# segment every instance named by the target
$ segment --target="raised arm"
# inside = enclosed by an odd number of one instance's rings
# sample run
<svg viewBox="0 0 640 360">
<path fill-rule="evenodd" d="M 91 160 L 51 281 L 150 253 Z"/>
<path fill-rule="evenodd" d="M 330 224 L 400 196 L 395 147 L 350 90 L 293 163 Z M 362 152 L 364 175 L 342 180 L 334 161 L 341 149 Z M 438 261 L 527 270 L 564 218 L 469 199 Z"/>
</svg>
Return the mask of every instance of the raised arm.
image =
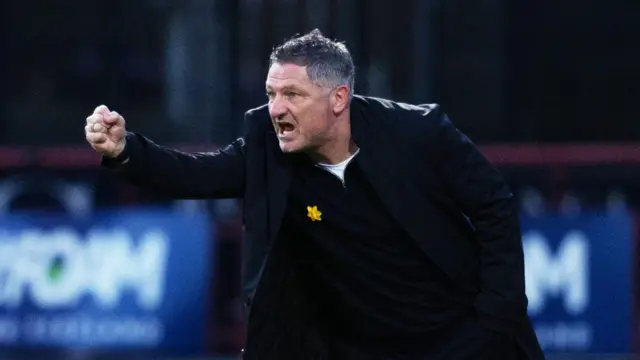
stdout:
<svg viewBox="0 0 640 360">
<path fill-rule="evenodd" d="M 117 113 L 111 111 L 105 106 L 99 106 L 87 120 L 85 130 L 87 140 L 95 150 L 102 154 L 102 165 L 113 170 L 129 183 L 171 198 L 194 199 L 241 197 L 244 189 L 245 141 L 242 137 L 222 149 L 208 153 L 187 153 L 170 149 L 159 145 L 139 134 L 126 131 L 124 118 Z"/>
</svg>

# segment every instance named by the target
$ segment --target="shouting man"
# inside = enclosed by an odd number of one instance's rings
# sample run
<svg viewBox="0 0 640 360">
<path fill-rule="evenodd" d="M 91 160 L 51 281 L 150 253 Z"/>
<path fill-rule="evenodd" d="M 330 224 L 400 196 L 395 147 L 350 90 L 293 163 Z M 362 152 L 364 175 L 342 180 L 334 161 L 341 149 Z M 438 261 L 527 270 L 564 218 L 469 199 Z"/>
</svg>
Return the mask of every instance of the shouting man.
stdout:
<svg viewBox="0 0 640 360">
<path fill-rule="evenodd" d="M 412 105 L 377 98 L 353 95 L 355 67 L 346 47 L 323 36 L 318 30 L 283 43 L 272 52 L 266 82 L 267 104 L 245 112 L 245 135 L 220 150 L 209 153 L 184 153 L 159 146 L 140 134 L 125 131 L 125 118 L 101 105 L 87 118 L 86 137 L 92 147 L 103 155 L 103 166 L 114 170 L 131 183 L 173 198 L 201 199 L 231 197 L 242 198 L 245 239 L 244 297 L 247 317 L 245 360 L 379 359 L 500 360 L 544 358 L 527 314 L 521 236 L 514 198 L 503 178 L 466 136 L 456 129 L 438 104 Z"/>
</svg>

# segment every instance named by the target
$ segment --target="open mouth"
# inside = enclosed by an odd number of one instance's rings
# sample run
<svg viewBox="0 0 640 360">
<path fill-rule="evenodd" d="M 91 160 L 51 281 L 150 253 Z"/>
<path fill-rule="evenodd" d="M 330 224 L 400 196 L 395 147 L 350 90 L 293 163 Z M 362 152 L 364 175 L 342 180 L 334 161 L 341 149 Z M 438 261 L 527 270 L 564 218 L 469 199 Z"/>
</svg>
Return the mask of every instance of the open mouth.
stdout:
<svg viewBox="0 0 640 360">
<path fill-rule="evenodd" d="M 293 124 L 286 122 L 280 122 L 276 123 L 276 127 L 278 132 L 278 134 L 284 135 L 283 134 L 289 133 L 295 130 L 295 126 Z"/>
</svg>

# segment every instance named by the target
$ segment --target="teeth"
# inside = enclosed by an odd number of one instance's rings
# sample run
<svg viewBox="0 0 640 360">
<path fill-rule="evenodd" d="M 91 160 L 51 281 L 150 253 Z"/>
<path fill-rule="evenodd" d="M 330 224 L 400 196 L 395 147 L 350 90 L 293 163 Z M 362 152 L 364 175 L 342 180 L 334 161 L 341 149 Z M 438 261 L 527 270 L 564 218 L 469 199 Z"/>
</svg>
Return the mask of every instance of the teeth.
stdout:
<svg viewBox="0 0 640 360">
<path fill-rule="evenodd" d="M 294 129 L 294 125 L 290 123 L 280 122 L 281 123 L 277 123 L 279 130 L 279 132 L 283 133 L 288 131 L 292 131 Z"/>
</svg>

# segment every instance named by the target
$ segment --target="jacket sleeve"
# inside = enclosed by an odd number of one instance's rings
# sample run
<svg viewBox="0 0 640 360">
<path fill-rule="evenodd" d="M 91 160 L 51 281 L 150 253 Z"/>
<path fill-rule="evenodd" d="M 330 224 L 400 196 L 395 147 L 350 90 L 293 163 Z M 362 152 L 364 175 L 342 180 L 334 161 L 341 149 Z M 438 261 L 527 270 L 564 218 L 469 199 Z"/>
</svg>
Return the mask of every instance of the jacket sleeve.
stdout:
<svg viewBox="0 0 640 360">
<path fill-rule="evenodd" d="M 101 165 L 114 171 L 126 181 L 137 186 L 171 198 L 193 199 L 241 197 L 244 189 L 245 143 L 244 138 L 240 138 L 220 150 L 207 153 L 187 153 L 174 150 L 158 145 L 140 134 L 130 132 L 126 133 L 126 143 L 125 150 L 115 159 L 103 157 Z"/>
<path fill-rule="evenodd" d="M 475 231 L 475 236 L 480 246 L 480 291 L 475 302 L 475 307 L 484 325 L 496 331 L 510 332 L 526 317 L 527 301 L 525 293 L 524 258 L 519 217 L 513 196 L 506 182 L 501 175 L 480 152 L 468 137 L 459 131 L 442 111 L 437 107 L 431 112 L 436 126 L 435 151 L 439 152 L 438 158 L 440 171 L 450 195 L 468 219 Z"/>
</svg>

